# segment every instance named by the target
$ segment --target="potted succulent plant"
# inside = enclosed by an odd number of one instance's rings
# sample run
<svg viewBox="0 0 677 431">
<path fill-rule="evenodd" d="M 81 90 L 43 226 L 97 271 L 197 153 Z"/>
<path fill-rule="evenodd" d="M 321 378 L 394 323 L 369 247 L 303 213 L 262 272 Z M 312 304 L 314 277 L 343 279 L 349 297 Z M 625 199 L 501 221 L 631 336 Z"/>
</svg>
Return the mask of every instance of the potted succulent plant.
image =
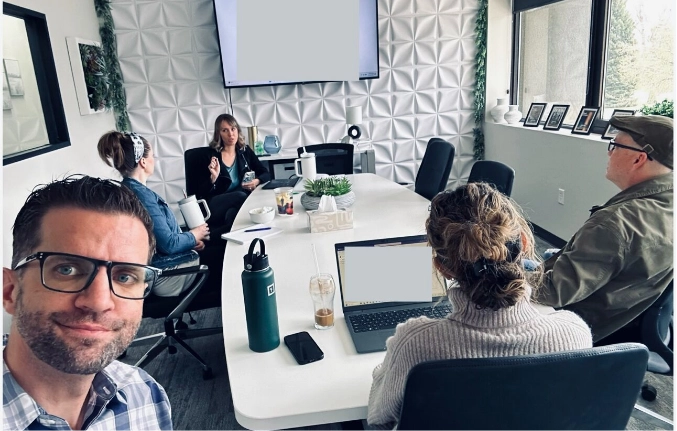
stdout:
<svg viewBox="0 0 677 431">
<path fill-rule="evenodd" d="M 355 193 L 351 190 L 352 185 L 346 177 L 328 177 L 314 180 L 306 180 L 305 185 L 306 192 L 302 194 L 300 201 L 303 207 L 307 210 L 314 210 L 318 209 L 320 198 L 324 195 L 334 196 L 338 208 L 346 208 L 351 206 L 355 201 Z"/>
</svg>

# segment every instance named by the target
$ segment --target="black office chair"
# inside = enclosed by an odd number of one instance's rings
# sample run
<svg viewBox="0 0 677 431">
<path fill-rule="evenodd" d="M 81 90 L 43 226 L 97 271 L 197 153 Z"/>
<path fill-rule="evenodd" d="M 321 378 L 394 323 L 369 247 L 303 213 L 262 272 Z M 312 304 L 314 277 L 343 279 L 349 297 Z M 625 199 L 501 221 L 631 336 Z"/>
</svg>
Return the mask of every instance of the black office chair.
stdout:
<svg viewBox="0 0 677 431">
<path fill-rule="evenodd" d="M 455 153 L 455 147 L 450 143 L 440 138 L 431 138 L 429 141 L 415 180 L 414 191 L 420 195 L 430 200 L 441 191 L 445 190 L 451 170 Z"/>
<path fill-rule="evenodd" d="M 197 274 L 190 288 L 175 297 L 162 297 L 151 294 L 144 300 L 143 309 L 143 318 L 164 318 L 164 332 L 138 338 L 132 341 L 129 347 L 135 347 L 149 344 L 155 342 L 152 348 L 137 361 L 134 365 L 142 368 L 166 349 L 171 354 L 177 353 L 177 349 L 174 343 L 180 345 L 200 363 L 203 370 L 203 378 L 207 380 L 213 377 L 212 369 L 205 362 L 184 340 L 222 333 L 222 327 L 191 329 L 179 329 L 181 326 L 175 326 L 177 321 L 181 321 L 183 313 L 220 306 L 220 292 L 208 291 L 199 296 L 209 276 L 209 269 L 203 265 L 199 266 L 163 271 L 161 278 L 179 276 L 189 274 Z"/>
<path fill-rule="evenodd" d="M 186 187 L 186 192 L 189 196 L 194 195 L 201 199 L 206 197 L 198 195 L 198 181 L 196 178 L 195 173 L 202 172 L 206 170 L 211 158 L 213 151 L 210 147 L 199 147 L 186 150 L 184 153 L 184 167 Z"/>
<path fill-rule="evenodd" d="M 353 163 L 354 145 L 343 143 L 326 143 L 322 144 L 305 146 L 306 152 L 315 153 L 316 161 L 316 172 L 324 174 L 333 175 L 345 174 L 346 175 L 353 174 Z M 299 156 L 303 153 L 303 147 L 296 149 Z"/>
<path fill-rule="evenodd" d="M 648 347 L 650 354 L 647 371 L 658 374 L 669 375 L 673 375 L 673 356 L 671 330 L 673 311 L 673 282 L 671 282 L 655 302 L 645 311 L 640 316 L 640 342 Z M 655 400 L 657 395 L 657 390 L 646 382 L 642 387 L 642 398 L 651 401 Z"/>
<path fill-rule="evenodd" d="M 645 371 L 649 353 L 644 345 L 632 343 L 571 351 L 511 357 L 461 359 L 434 361 L 418 364 L 408 375 L 398 428 L 408 430 L 464 429 L 468 430 L 511 429 L 624 429 L 630 417 Z"/>
<path fill-rule="evenodd" d="M 494 161 L 481 160 L 475 162 L 471 169 L 471 171 L 468 179 L 468 183 L 485 182 L 493 185 L 498 190 L 508 197 L 511 195 L 515 173 L 514 169 L 500 162 Z"/>
</svg>

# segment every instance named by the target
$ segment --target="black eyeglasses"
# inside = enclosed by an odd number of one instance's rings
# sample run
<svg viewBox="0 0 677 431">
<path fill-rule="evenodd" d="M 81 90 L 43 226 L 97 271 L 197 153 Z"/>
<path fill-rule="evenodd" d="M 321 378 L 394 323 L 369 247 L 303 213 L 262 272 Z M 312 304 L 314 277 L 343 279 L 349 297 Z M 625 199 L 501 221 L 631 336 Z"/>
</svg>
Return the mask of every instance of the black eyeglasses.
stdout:
<svg viewBox="0 0 677 431">
<path fill-rule="evenodd" d="M 114 295 L 125 299 L 138 300 L 145 298 L 150 292 L 162 270 L 150 266 L 132 263 L 106 261 L 72 254 L 51 252 L 36 252 L 18 262 L 13 269 L 15 270 L 35 260 L 40 260 L 41 279 L 43 286 L 49 290 L 66 293 L 80 293 L 89 287 L 93 281 L 100 266 L 106 266 L 110 289 Z"/>
<path fill-rule="evenodd" d="M 613 151 L 615 147 L 626 149 L 633 151 L 640 152 L 647 154 L 647 158 L 650 160 L 654 160 L 651 157 L 645 150 L 632 147 L 620 144 L 612 140 L 612 141 L 609 142 L 608 149 L 609 152 Z"/>
</svg>

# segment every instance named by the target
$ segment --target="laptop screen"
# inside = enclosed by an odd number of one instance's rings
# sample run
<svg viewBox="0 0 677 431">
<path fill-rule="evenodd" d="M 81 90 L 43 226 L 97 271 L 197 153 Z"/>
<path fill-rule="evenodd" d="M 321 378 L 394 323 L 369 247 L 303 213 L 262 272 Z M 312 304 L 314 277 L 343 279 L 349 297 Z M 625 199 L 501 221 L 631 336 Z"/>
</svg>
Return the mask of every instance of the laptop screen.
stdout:
<svg viewBox="0 0 677 431">
<path fill-rule="evenodd" d="M 353 301 L 346 301 L 345 287 L 346 279 L 345 255 L 347 247 L 427 247 L 427 239 L 425 235 L 419 235 L 417 236 L 379 239 L 371 240 L 336 244 L 335 249 L 339 275 L 339 282 L 342 302 L 344 308 L 349 307 L 364 306 L 376 304 L 383 304 L 386 302 L 378 301 L 361 302 Z M 432 283 L 431 294 L 433 299 L 446 296 L 446 281 L 433 266 L 431 258 Z M 412 269 L 405 266 L 392 265 L 391 271 L 397 271 L 410 272 Z M 399 302 L 395 304 L 404 304 Z"/>
</svg>

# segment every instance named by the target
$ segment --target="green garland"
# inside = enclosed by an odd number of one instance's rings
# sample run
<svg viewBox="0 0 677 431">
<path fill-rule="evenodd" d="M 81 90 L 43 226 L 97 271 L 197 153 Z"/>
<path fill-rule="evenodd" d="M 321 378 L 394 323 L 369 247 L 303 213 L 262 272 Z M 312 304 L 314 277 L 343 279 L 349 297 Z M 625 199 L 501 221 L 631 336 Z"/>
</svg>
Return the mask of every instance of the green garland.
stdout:
<svg viewBox="0 0 677 431">
<path fill-rule="evenodd" d="M 484 136 L 482 126 L 485 115 L 486 72 L 487 34 L 488 0 L 479 0 L 479 7 L 476 20 L 475 46 L 477 51 L 475 59 L 476 65 L 475 77 L 476 81 L 474 93 L 474 105 L 475 127 L 473 130 L 474 143 L 473 150 L 475 160 L 484 160 Z"/>
<path fill-rule="evenodd" d="M 130 124 L 127 110 L 127 106 L 122 77 L 117 56 L 116 39 L 114 31 L 114 25 L 111 11 L 110 0 L 94 0 L 95 11 L 100 21 L 100 32 L 105 59 L 109 67 L 110 99 L 116 118 L 116 126 L 119 131 L 128 131 Z"/>
</svg>

